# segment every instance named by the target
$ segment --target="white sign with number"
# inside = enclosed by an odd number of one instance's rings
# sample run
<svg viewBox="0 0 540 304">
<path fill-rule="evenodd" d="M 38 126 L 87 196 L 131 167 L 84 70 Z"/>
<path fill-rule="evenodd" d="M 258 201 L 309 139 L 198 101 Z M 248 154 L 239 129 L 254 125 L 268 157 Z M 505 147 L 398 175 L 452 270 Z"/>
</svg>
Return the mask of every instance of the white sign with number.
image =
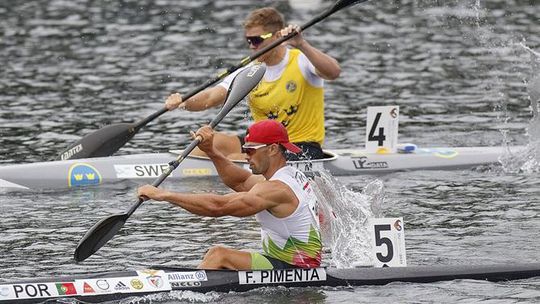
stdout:
<svg viewBox="0 0 540 304">
<path fill-rule="evenodd" d="M 399 106 L 380 106 L 378 107 L 368 107 L 366 130 L 366 151 L 369 153 L 396 153 L 397 149 L 398 136 Z"/>
<path fill-rule="evenodd" d="M 404 234 L 404 224 L 402 218 L 375 218 L 370 220 L 370 227 L 372 239 L 374 267 L 403 267 L 407 266 L 406 259 L 405 241 Z"/>
</svg>

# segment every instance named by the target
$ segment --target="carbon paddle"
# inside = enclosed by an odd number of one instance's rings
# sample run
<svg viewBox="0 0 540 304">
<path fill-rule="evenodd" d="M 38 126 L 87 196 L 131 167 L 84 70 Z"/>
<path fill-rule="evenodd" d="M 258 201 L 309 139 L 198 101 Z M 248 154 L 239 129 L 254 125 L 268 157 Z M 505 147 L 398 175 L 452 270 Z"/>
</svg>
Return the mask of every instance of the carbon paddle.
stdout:
<svg viewBox="0 0 540 304">
<path fill-rule="evenodd" d="M 82 138 L 67 148 L 59 155 L 58 159 L 62 160 L 110 156 L 122 147 L 143 127 L 150 122 L 168 111 L 165 107 L 136 123 L 123 123 L 110 125 L 102 128 Z M 190 91 L 182 96 L 185 101 L 205 89 L 216 83 L 240 68 L 245 66 L 262 55 L 295 36 L 297 32 L 292 33 L 277 40 L 262 49 L 243 59 L 237 64 L 230 67 L 216 76 Z M 329 8 L 300 27 L 302 31 L 323 20 L 338 11 L 355 4 L 367 1 L 368 0 L 338 0 Z"/>
<path fill-rule="evenodd" d="M 122 213 L 109 216 L 96 223 L 84 236 L 80 241 L 75 250 L 74 259 L 78 262 L 83 261 L 93 254 L 109 241 L 124 225 L 127 220 L 144 201 L 141 197 L 128 211 Z M 263 76 L 266 68 L 262 65 L 255 65 L 244 70 L 235 77 L 228 92 L 226 100 L 218 115 L 209 123 L 210 127 L 215 127 L 231 110 L 241 100 L 259 83 Z M 154 181 L 152 185 L 157 187 L 170 175 L 198 144 L 201 139 L 195 138 L 176 160 L 170 162 L 168 168 Z"/>
</svg>

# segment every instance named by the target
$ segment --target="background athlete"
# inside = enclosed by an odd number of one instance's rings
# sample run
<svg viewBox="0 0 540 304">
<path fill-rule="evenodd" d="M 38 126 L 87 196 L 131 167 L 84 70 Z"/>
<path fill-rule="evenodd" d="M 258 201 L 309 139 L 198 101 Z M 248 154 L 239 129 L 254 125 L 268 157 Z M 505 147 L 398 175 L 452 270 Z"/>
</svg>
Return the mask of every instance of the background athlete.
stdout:
<svg viewBox="0 0 540 304">
<path fill-rule="evenodd" d="M 248 97 L 248 103 L 252 116 L 255 121 L 266 119 L 275 119 L 281 123 L 287 128 L 291 141 L 303 150 L 303 156 L 315 159 L 324 157 L 321 147 L 324 141 L 325 132 L 324 125 L 324 80 L 332 80 L 337 78 L 341 71 L 339 64 L 335 59 L 314 47 L 306 41 L 300 32 L 299 25 L 290 25 L 286 27 L 282 15 L 275 8 L 266 7 L 254 11 L 249 14 L 244 23 L 245 36 L 251 50 L 255 52 L 263 48 L 277 39 L 294 31 L 300 33 L 283 44 L 277 46 L 257 59 L 268 67 L 261 83 Z M 220 105 L 224 102 L 229 85 L 236 73 L 232 73 L 216 86 L 205 90 L 187 100 L 183 101 L 181 95 L 177 93 L 169 96 L 166 101 L 166 107 L 171 110 L 179 107 L 191 111 L 199 111 Z M 219 133 L 215 137 L 215 147 L 228 157 L 233 159 L 244 158 L 240 155 L 243 138 Z M 296 154 L 288 153 L 287 158 L 292 160 L 300 157 Z"/>
</svg>

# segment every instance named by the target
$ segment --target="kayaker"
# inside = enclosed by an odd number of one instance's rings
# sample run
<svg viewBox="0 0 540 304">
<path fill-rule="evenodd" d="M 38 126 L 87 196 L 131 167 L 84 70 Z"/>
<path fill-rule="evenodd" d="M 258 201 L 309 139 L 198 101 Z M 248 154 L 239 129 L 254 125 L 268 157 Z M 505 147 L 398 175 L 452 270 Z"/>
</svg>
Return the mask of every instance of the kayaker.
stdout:
<svg viewBox="0 0 540 304">
<path fill-rule="evenodd" d="M 259 269 L 310 268 L 320 266 L 321 261 L 322 247 L 317 209 L 317 198 L 306 176 L 300 171 L 286 164 L 285 151 L 296 153 L 301 152 L 300 148 L 290 142 L 285 127 L 275 120 L 262 120 L 249 127 L 243 146 L 251 173 L 230 160 L 214 146 L 215 132 L 208 126 L 200 128 L 195 135 L 203 138 L 198 147 L 210 157 L 224 183 L 236 192 L 224 195 L 210 193 L 204 194 L 193 194 L 177 193 L 147 185 L 138 188 L 138 195 L 158 201 L 167 201 L 179 206 L 196 215 L 215 217 L 229 216 L 246 217 L 254 215 L 261 226 L 262 252 L 252 252 L 217 246 L 210 248 L 199 265 L 200 269 L 233 269 L 240 270 Z"/>
<path fill-rule="evenodd" d="M 292 142 L 302 149 L 302 154 L 287 153 L 287 158 L 292 161 L 304 156 L 313 159 L 324 158 L 322 147 L 325 135 L 324 122 L 324 80 L 333 80 L 337 78 L 341 71 L 339 64 L 335 59 L 316 48 L 306 41 L 301 33 L 299 25 L 290 25 L 286 26 L 282 14 L 273 7 L 264 7 L 250 13 L 244 23 L 244 30 L 245 38 L 252 52 L 256 52 L 278 39 L 294 31 L 299 32 L 296 36 L 259 57 L 258 61 L 266 64 L 267 68 L 264 78 L 258 87 L 252 91 L 248 98 L 248 104 L 254 121 L 260 121 L 264 119 L 275 119 L 284 125 L 287 129 Z M 216 86 L 202 91 L 191 98 L 184 101 L 179 93 L 172 94 L 167 99 L 165 105 L 170 110 L 180 108 L 190 111 L 200 111 L 221 105 L 225 100 L 227 91 L 234 76 L 239 70 L 227 77 Z M 244 159 L 240 154 L 244 136 L 229 135 L 218 132 L 215 136 L 215 143 L 218 149 L 231 159 Z"/>
</svg>

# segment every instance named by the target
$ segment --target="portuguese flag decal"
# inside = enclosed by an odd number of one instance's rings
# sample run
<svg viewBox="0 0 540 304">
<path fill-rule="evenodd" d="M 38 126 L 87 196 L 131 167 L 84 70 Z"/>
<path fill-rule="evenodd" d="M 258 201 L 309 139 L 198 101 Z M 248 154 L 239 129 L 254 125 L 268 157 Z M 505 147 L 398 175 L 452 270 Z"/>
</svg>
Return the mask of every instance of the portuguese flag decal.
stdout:
<svg viewBox="0 0 540 304">
<path fill-rule="evenodd" d="M 56 283 L 56 287 L 59 295 L 76 295 L 77 293 L 74 283 Z"/>
</svg>

